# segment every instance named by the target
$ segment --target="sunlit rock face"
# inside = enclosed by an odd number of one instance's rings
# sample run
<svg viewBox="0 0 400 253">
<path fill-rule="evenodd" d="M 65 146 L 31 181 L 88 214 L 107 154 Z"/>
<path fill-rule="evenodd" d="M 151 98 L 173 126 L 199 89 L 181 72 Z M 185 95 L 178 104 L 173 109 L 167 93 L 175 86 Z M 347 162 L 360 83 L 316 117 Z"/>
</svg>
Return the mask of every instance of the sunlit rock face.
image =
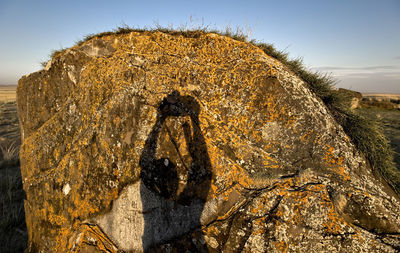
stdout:
<svg viewBox="0 0 400 253">
<path fill-rule="evenodd" d="M 214 34 L 201 33 L 196 36 L 171 35 L 159 32 L 133 32 L 125 34 L 96 37 L 56 55 L 43 70 L 21 78 L 18 87 L 18 106 L 23 144 L 21 148 L 21 169 L 26 198 L 25 207 L 29 239 L 28 252 L 255 252 L 394 252 L 400 248 L 400 200 L 384 182 L 373 174 L 364 159 L 319 99 L 308 89 L 306 84 L 279 62 L 253 45 Z"/>
</svg>

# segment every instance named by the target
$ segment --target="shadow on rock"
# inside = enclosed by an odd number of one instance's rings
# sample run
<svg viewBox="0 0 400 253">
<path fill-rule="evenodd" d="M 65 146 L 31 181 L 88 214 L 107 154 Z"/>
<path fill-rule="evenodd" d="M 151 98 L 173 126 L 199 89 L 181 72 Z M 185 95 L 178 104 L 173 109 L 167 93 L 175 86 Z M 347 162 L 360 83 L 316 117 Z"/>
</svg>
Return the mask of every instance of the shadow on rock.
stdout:
<svg viewBox="0 0 400 253">
<path fill-rule="evenodd" d="M 201 216 L 210 186 L 211 176 L 211 165 L 205 141 L 201 131 L 199 119 L 200 106 L 192 96 L 181 96 L 178 92 L 174 91 L 159 103 L 156 122 L 147 138 L 140 158 L 141 176 L 142 181 L 141 192 L 145 225 L 142 239 L 144 251 L 150 251 L 163 243 L 164 247 L 168 247 L 174 238 L 179 238 L 192 232 L 201 226 Z M 174 241 L 176 247 L 178 243 L 180 251 L 208 252 L 203 236 L 201 235 L 179 243 Z"/>
</svg>

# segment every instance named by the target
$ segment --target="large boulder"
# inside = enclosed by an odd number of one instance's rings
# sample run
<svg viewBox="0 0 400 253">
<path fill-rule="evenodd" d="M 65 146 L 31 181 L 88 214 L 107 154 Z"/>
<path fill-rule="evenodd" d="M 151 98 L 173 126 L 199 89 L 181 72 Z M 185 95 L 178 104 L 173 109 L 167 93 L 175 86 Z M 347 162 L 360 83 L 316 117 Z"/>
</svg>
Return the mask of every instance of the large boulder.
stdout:
<svg viewBox="0 0 400 253">
<path fill-rule="evenodd" d="M 17 92 L 19 117 L 23 142 L 21 149 L 21 167 L 24 189 L 26 193 L 25 208 L 29 240 L 28 252 L 186 252 L 306 252 L 393 252 L 400 249 L 400 200 L 382 179 L 375 174 L 321 101 L 308 89 L 306 84 L 281 63 L 253 45 L 215 34 L 198 33 L 193 36 L 155 32 L 132 32 L 98 36 L 55 55 L 44 70 L 20 78 Z"/>
</svg>

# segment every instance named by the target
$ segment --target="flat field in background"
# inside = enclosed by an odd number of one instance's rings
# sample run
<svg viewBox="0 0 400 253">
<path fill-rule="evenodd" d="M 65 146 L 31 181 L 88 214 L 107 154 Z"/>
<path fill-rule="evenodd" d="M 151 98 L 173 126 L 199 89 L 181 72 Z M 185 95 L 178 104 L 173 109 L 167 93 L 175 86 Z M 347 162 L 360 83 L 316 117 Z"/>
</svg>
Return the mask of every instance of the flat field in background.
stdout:
<svg viewBox="0 0 400 253">
<path fill-rule="evenodd" d="M 13 142 L 19 146 L 20 142 L 20 136 L 18 123 L 16 101 L 16 85 L 5 85 L 7 86 L 0 85 L 0 144 L 10 143 Z M 0 158 L 2 157 L 0 154 Z"/>
<path fill-rule="evenodd" d="M 373 98 L 390 100 L 391 99 L 400 99 L 400 94 L 394 94 L 378 93 L 362 93 L 363 97 L 369 97 Z"/>
<path fill-rule="evenodd" d="M 4 102 L 15 101 L 16 99 L 16 85 L 0 85 L 0 102 Z"/>
</svg>

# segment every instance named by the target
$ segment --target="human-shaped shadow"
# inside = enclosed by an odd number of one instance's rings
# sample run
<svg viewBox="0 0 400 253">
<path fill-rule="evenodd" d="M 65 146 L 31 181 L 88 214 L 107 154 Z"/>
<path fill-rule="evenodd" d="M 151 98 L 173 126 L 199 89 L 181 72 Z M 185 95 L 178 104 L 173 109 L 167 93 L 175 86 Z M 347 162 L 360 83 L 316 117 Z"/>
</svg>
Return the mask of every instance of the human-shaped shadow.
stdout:
<svg viewBox="0 0 400 253">
<path fill-rule="evenodd" d="M 174 238 L 178 238 L 201 226 L 200 219 L 211 183 L 211 164 L 204 138 L 201 131 L 199 119 L 200 105 L 192 96 L 181 96 L 178 91 L 174 91 L 162 100 L 157 110 L 157 118 L 152 130 L 146 139 L 139 163 L 141 170 L 141 178 L 143 183 L 141 187 L 141 194 L 144 217 L 144 233 L 142 237 L 143 247 L 145 251 L 155 244 L 165 243 Z M 207 248 L 201 234 L 197 239 L 190 238 L 184 242 L 178 243 L 183 251 L 189 250 L 193 252 L 207 252 Z M 180 118 L 181 127 L 186 145 L 179 145 L 172 135 L 166 123 L 168 118 Z M 157 158 L 157 149 L 161 149 L 161 139 L 168 139 L 171 144 L 169 148 L 176 152 L 177 156 Z M 186 159 L 178 147 L 186 146 L 190 159 Z M 175 132 L 180 129 L 171 129 Z"/>
</svg>

